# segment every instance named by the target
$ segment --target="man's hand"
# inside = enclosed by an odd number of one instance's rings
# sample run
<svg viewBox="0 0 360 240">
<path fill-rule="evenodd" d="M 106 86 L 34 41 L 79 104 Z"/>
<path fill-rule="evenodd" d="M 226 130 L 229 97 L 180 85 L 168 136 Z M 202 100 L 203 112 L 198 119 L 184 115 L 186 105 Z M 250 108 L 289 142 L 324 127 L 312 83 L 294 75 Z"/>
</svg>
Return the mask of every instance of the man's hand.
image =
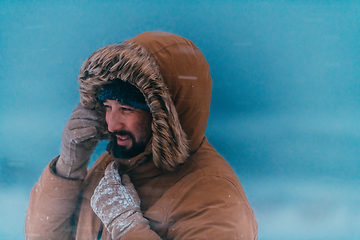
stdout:
<svg viewBox="0 0 360 240">
<path fill-rule="evenodd" d="M 116 162 L 111 162 L 107 167 L 105 171 L 105 175 L 98 184 L 91 199 L 91 207 L 104 224 L 108 231 L 110 232 L 113 239 L 118 239 L 125 235 L 130 229 L 141 223 L 149 223 L 143 216 L 140 209 L 140 199 L 133 185 L 130 180 L 129 176 L 124 174 L 121 179 L 119 174 L 114 164 Z"/>
<path fill-rule="evenodd" d="M 91 155 L 100 139 L 101 140 L 106 139 L 105 132 L 105 125 L 101 118 L 101 114 L 97 110 L 90 109 L 81 103 L 79 103 L 75 108 L 72 114 L 67 122 L 63 131 L 61 149 L 60 157 L 56 165 L 56 171 L 58 175 L 68 178 L 77 179 L 84 179 L 87 172 L 87 165 L 90 159 Z"/>
</svg>

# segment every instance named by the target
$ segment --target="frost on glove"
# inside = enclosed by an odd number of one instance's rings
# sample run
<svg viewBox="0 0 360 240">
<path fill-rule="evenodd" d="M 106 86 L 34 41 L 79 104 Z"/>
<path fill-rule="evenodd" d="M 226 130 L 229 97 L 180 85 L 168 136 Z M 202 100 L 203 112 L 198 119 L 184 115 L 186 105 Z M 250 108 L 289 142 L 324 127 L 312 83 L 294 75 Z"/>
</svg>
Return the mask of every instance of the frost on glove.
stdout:
<svg viewBox="0 0 360 240">
<path fill-rule="evenodd" d="M 57 174 L 63 177 L 75 179 L 84 179 L 87 172 L 87 165 L 96 146 L 100 140 L 106 139 L 104 117 L 97 111 L 86 106 L 81 103 L 79 103 L 75 108 L 64 128 L 62 138 L 60 157 L 56 165 L 56 170 Z"/>
<path fill-rule="evenodd" d="M 130 180 L 129 176 L 124 174 L 121 178 L 115 166 L 115 162 L 111 162 L 107 167 L 105 171 L 105 175 L 98 184 L 91 199 L 91 206 L 93 210 L 103 223 L 111 235 L 113 239 L 119 239 L 127 233 L 132 228 L 141 223 L 149 224 L 148 222 L 143 216 L 140 209 L 140 199 L 133 185 Z"/>
</svg>

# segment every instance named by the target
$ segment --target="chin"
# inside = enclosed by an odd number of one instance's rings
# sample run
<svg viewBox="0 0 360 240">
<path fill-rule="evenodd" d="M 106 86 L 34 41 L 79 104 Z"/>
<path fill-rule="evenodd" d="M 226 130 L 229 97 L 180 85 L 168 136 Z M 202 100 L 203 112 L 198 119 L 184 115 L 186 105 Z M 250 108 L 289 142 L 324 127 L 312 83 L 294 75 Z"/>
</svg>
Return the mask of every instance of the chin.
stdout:
<svg viewBox="0 0 360 240">
<path fill-rule="evenodd" d="M 133 158 L 143 152 L 144 152 L 146 145 L 137 143 L 133 141 L 131 145 L 129 146 L 122 146 L 117 144 L 117 140 L 115 136 L 109 143 L 107 147 L 107 151 L 116 158 L 125 159 Z"/>
</svg>

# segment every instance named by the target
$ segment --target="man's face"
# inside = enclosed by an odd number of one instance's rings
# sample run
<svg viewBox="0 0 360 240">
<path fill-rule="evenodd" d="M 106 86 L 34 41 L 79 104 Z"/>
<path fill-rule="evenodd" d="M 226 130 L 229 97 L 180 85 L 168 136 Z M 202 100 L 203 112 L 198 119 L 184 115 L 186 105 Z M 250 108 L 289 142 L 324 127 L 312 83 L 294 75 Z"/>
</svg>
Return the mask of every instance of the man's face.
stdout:
<svg viewBox="0 0 360 240">
<path fill-rule="evenodd" d="M 115 100 L 107 100 L 103 103 L 106 110 L 106 121 L 108 126 L 108 130 L 113 134 L 116 140 L 117 145 L 113 146 L 113 153 L 116 158 L 130 158 L 135 156 L 143 152 L 152 135 L 151 126 L 152 118 L 150 112 L 138 109 L 133 108 L 127 105 L 125 105 Z"/>
</svg>

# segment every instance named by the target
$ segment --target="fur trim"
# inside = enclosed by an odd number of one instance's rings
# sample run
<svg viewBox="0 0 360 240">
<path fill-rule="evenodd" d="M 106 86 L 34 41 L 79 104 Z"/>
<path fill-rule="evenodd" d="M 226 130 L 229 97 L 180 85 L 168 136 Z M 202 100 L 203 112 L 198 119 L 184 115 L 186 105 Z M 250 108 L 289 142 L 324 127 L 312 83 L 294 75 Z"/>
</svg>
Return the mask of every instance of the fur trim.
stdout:
<svg viewBox="0 0 360 240">
<path fill-rule="evenodd" d="M 79 78 L 79 90 L 81 97 L 81 102 L 85 104 L 91 104 L 101 111 L 101 104 L 97 99 L 100 90 L 103 84 L 108 83 L 117 78 L 129 82 L 138 88 L 142 92 L 149 107 L 153 118 L 152 125 L 153 138 L 152 139 L 152 150 L 153 160 L 156 166 L 166 171 L 173 171 L 177 166 L 185 161 L 188 156 L 188 141 L 185 133 L 181 126 L 178 115 L 167 86 L 160 72 L 159 67 L 154 57 L 144 48 L 134 43 L 127 42 L 120 44 L 114 44 L 106 46 L 98 50 L 89 57 L 84 63 L 80 71 Z"/>
</svg>

